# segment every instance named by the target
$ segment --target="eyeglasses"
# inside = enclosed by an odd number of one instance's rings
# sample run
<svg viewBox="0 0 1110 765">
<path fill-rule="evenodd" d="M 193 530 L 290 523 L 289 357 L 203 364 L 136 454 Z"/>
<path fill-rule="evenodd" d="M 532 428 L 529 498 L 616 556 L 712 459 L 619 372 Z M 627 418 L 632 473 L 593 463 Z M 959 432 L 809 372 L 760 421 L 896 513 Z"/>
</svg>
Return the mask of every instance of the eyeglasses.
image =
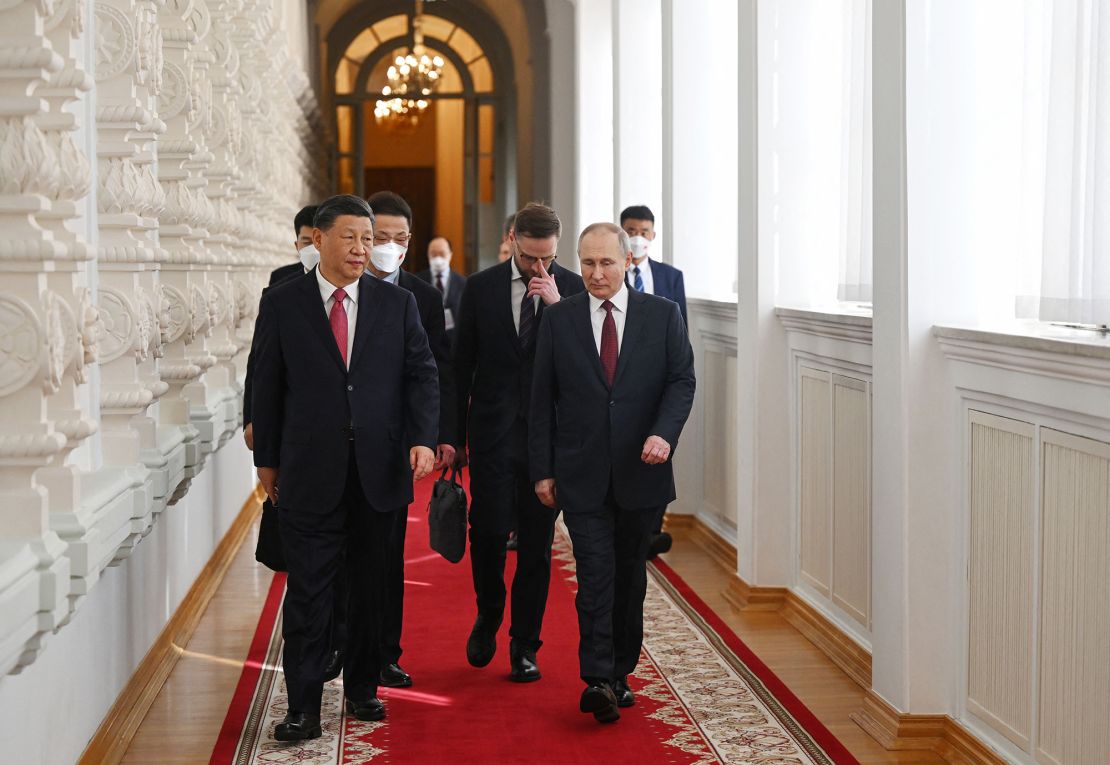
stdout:
<svg viewBox="0 0 1110 765">
<path fill-rule="evenodd" d="M 539 258 L 522 253 L 517 248 L 517 254 L 522 263 L 527 266 L 532 267 L 538 262 L 543 264 L 545 269 L 551 266 L 557 259 L 557 255 L 553 255 L 548 257 Z"/>
<path fill-rule="evenodd" d="M 411 233 L 401 234 L 391 237 L 383 233 L 375 233 L 373 239 L 374 245 L 383 245 L 392 242 L 404 246 L 408 244 L 411 239 Z"/>
</svg>

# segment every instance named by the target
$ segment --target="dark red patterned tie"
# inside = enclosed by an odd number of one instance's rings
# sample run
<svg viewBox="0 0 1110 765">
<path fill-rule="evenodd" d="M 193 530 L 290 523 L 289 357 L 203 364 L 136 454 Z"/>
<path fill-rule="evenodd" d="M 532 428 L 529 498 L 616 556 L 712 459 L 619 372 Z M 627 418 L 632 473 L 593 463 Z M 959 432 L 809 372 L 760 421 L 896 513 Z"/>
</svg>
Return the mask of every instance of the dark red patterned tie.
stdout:
<svg viewBox="0 0 1110 765">
<path fill-rule="evenodd" d="M 607 383 L 611 387 L 615 377 L 618 358 L 618 346 L 615 322 L 612 313 L 614 305 L 607 299 L 601 304 L 606 313 L 602 328 L 600 350 L 600 361 L 606 376 Z"/>
<path fill-rule="evenodd" d="M 442 272 L 437 272 L 436 277 L 436 281 L 435 286 L 442 295 L 444 292 L 444 284 Z"/>
<path fill-rule="evenodd" d="M 329 314 L 330 325 L 345 365 L 347 361 L 348 331 L 348 319 L 343 303 L 347 295 L 343 289 L 336 289 L 333 294 L 334 302 Z"/>
</svg>

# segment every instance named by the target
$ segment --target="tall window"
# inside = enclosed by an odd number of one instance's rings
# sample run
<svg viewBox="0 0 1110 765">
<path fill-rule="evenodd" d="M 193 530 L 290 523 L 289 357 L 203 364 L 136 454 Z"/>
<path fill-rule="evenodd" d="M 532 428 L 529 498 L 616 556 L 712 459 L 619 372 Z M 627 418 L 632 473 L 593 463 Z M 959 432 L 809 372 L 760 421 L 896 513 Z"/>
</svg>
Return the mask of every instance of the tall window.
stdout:
<svg viewBox="0 0 1110 765">
<path fill-rule="evenodd" d="M 1024 29 L 1023 110 L 1024 114 L 1021 219 L 1023 227 L 1023 273 L 1017 303 L 1018 317 L 1110 326 L 1110 7 L 1100 0 L 1026 0 Z"/>
</svg>

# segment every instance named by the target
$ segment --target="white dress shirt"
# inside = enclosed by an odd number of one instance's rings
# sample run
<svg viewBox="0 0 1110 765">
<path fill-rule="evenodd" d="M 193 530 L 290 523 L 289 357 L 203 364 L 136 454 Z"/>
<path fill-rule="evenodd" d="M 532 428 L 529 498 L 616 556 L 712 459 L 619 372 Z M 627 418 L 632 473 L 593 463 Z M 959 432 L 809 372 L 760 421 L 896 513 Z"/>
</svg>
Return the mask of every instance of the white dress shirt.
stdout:
<svg viewBox="0 0 1110 765">
<path fill-rule="evenodd" d="M 637 264 L 634 261 L 628 271 L 628 284 L 635 289 L 635 274 L 632 269 L 639 267 L 640 271 L 640 276 L 642 280 L 645 294 L 655 294 L 654 289 L 654 284 L 651 266 L 651 261 L 650 257 L 645 257 L 641 263 Z"/>
<path fill-rule="evenodd" d="M 627 308 L 629 297 L 629 292 L 623 282 L 619 290 L 610 300 L 614 307 L 612 313 L 616 328 L 618 357 L 623 338 L 623 334 L 627 313 Z M 596 347 L 600 356 L 603 325 L 606 315 L 606 311 L 603 306 L 603 301 L 589 294 L 591 320 Z"/>
<path fill-rule="evenodd" d="M 359 282 L 356 280 L 350 284 L 343 287 L 346 297 L 342 303 L 347 316 L 347 351 L 346 356 L 348 369 L 349 367 L 355 333 L 358 305 Z M 317 267 L 316 276 L 324 305 L 325 315 L 328 318 L 330 327 L 330 313 L 334 303 L 333 295 L 337 287 L 324 278 L 321 272 Z"/>
<path fill-rule="evenodd" d="M 521 280 L 521 274 L 518 269 L 515 262 L 515 258 L 510 258 L 512 279 L 511 290 L 511 304 L 514 325 L 519 333 L 520 321 L 520 311 L 522 302 L 527 290 L 527 286 L 525 282 Z M 533 310 L 536 310 L 538 302 L 540 299 L 539 295 L 533 295 Z"/>
</svg>

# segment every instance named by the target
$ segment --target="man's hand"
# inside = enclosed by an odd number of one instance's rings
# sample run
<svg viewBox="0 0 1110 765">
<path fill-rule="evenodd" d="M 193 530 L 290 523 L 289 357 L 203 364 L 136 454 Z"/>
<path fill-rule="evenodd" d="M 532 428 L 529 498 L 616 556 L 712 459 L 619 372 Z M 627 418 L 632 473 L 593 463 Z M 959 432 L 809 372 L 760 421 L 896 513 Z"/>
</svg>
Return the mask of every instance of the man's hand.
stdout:
<svg viewBox="0 0 1110 765">
<path fill-rule="evenodd" d="M 270 467 L 257 467 L 257 474 L 260 482 L 266 494 L 273 505 L 277 506 L 278 502 L 278 469 Z"/>
<path fill-rule="evenodd" d="M 249 450 L 253 451 L 253 423 L 249 423 L 245 426 L 243 434 L 246 445 Z"/>
<path fill-rule="evenodd" d="M 555 479 L 544 479 L 535 483 L 534 489 L 537 496 L 541 503 L 550 508 L 554 509 L 556 506 L 556 500 Z"/>
<path fill-rule="evenodd" d="M 432 470 L 435 459 L 435 453 L 429 448 L 425 446 L 413 446 L 410 450 L 410 465 L 414 473 L 414 480 L 420 480 L 429 474 Z"/>
<path fill-rule="evenodd" d="M 456 451 L 452 445 L 444 443 L 437 445 L 435 456 L 435 463 L 432 470 L 440 471 L 445 467 L 454 464 Z"/>
<path fill-rule="evenodd" d="M 670 457 L 671 447 L 665 440 L 658 436 L 653 435 L 648 437 L 643 446 L 641 457 L 642 461 L 647 464 L 661 464 L 667 461 Z"/>
<path fill-rule="evenodd" d="M 539 295 L 546 305 L 551 305 L 558 302 L 561 298 L 554 277 L 548 274 L 541 260 L 538 264 L 542 276 L 538 277 L 533 277 L 528 284 L 528 296 L 532 296 Z"/>
</svg>

